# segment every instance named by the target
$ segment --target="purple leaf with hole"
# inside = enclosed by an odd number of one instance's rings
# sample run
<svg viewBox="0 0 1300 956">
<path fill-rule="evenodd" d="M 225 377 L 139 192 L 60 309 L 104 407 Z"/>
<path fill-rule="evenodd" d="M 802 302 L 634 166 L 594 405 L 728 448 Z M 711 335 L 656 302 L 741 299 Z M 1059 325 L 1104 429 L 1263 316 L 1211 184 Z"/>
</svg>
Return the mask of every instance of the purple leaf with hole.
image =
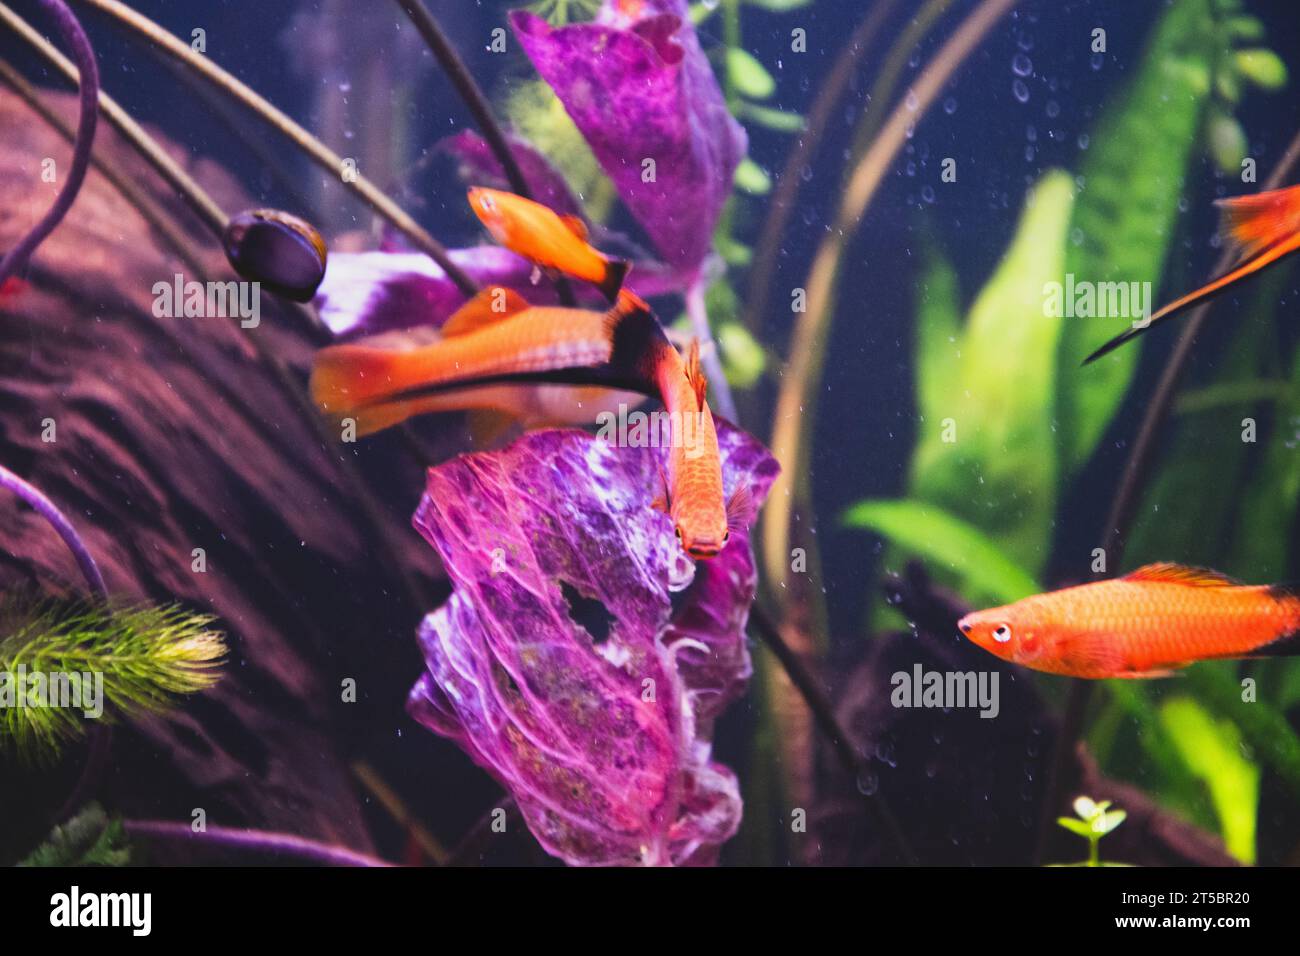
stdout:
<svg viewBox="0 0 1300 956">
<path fill-rule="evenodd" d="M 533 834 L 550 853 L 572 864 L 710 864 L 740 823 L 741 802 L 734 774 L 711 759 L 712 721 L 744 689 L 751 667 L 744 631 L 757 580 L 748 532 L 737 532 L 717 559 L 694 564 L 680 550 L 667 517 L 650 507 L 666 449 L 618 447 L 578 430 L 533 432 L 501 451 L 462 456 L 432 469 L 413 523 L 439 553 L 455 588 L 447 604 L 426 617 L 418 634 L 428 668 L 411 692 L 408 709 L 425 726 L 453 740 L 512 792 Z M 719 421 L 726 492 L 744 484 L 760 504 L 777 472 L 775 462 L 755 439 Z"/>
</svg>

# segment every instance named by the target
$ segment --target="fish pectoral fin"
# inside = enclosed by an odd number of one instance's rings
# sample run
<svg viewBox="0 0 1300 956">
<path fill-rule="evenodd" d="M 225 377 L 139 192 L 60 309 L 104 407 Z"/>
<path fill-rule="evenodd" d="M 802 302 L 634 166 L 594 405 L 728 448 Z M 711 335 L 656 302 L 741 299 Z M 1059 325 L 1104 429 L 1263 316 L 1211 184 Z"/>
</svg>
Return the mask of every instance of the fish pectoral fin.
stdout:
<svg viewBox="0 0 1300 956">
<path fill-rule="evenodd" d="M 562 215 L 560 218 L 566 228 L 581 240 L 585 242 L 588 240 L 589 233 L 585 222 L 579 217 L 575 215 Z"/>
<path fill-rule="evenodd" d="M 1152 679 L 1178 677 L 1186 676 L 1177 670 L 1188 665 L 1184 663 L 1171 668 L 1161 669 L 1154 669 L 1143 671 L 1133 671 L 1118 673 L 1112 676 L 1118 679 Z"/>
<path fill-rule="evenodd" d="M 504 320 L 529 308 L 527 301 L 518 293 L 504 286 L 489 286 L 482 290 L 457 310 L 441 327 L 442 336 L 447 337 L 465 335 Z"/>
</svg>

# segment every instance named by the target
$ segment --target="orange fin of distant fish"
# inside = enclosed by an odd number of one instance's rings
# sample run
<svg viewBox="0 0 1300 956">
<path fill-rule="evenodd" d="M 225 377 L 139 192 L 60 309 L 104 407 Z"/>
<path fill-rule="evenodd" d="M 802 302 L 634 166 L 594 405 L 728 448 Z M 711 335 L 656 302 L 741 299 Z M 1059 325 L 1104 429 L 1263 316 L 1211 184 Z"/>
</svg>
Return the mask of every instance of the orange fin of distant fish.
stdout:
<svg viewBox="0 0 1300 956">
<path fill-rule="evenodd" d="M 1215 201 L 1221 211 L 1223 235 L 1240 246 L 1243 259 L 1249 259 L 1300 229 L 1300 187 L 1289 188 Z"/>
<path fill-rule="evenodd" d="M 1156 325 L 1166 321 L 1211 298 L 1226 289 L 1300 250 L 1300 185 L 1284 189 L 1219 201 L 1227 235 L 1242 247 L 1243 257 L 1226 273 L 1160 308 L 1144 323 L 1131 327 L 1108 341 L 1084 360 L 1086 365 L 1105 355 Z"/>
<path fill-rule="evenodd" d="M 687 356 L 685 370 L 686 376 L 694 390 L 699 410 L 703 411 L 707 389 L 707 380 L 701 369 L 700 354 L 700 347 L 698 339 L 694 339 L 691 343 Z"/>
<path fill-rule="evenodd" d="M 1145 671 L 1134 671 L 1115 673 L 1114 677 L 1120 679 L 1143 679 L 1166 678 L 1182 676 L 1176 669 L 1154 669 Z M 1191 661 L 1177 665 L 1179 667 L 1186 667 Z"/>
<path fill-rule="evenodd" d="M 1232 587 L 1241 586 L 1241 582 L 1213 570 L 1167 562 L 1146 565 L 1125 576 L 1124 580 L 1136 582 L 1150 582 L 1171 583 L 1194 587 Z"/>
<path fill-rule="evenodd" d="M 729 531 L 746 530 L 753 519 L 754 504 L 753 498 L 747 485 L 740 485 L 733 492 L 726 502 L 726 508 L 727 526 Z"/>
<path fill-rule="evenodd" d="M 566 227 L 577 237 L 585 242 L 588 240 L 588 230 L 586 225 L 581 218 L 574 215 L 563 215 L 559 217 Z"/>
<path fill-rule="evenodd" d="M 516 292 L 504 286 L 493 286 L 482 290 L 458 309 L 440 328 L 444 338 L 465 335 L 508 318 L 529 308 L 529 304 Z"/>
</svg>

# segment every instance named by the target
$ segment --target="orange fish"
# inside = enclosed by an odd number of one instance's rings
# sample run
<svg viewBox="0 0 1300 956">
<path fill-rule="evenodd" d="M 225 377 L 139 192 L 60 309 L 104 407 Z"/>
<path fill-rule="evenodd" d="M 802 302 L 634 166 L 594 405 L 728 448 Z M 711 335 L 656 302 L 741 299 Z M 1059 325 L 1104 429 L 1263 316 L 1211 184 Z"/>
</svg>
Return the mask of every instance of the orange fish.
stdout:
<svg viewBox="0 0 1300 956">
<path fill-rule="evenodd" d="M 599 287 L 611 302 L 615 302 L 629 267 L 627 262 L 608 258 L 588 244 L 585 224 L 576 216 L 562 216 L 546 206 L 511 193 L 476 186 L 467 192 L 471 207 L 495 240 L 514 252 L 541 266 L 587 281 Z"/>
<path fill-rule="evenodd" d="M 657 380 L 665 409 L 670 415 L 670 445 L 664 493 L 654 504 L 673 519 L 676 535 L 684 550 L 693 557 L 707 559 L 716 556 L 729 540 L 731 528 L 748 525 L 750 505 L 747 489 L 740 487 L 725 504 L 716 426 L 705 398 L 706 380 L 700 366 L 699 342 L 692 341 L 686 362 L 671 346 L 664 351 L 658 364 Z"/>
<path fill-rule="evenodd" d="M 1084 360 L 1085 365 L 1103 356 L 1157 324 L 1168 320 L 1300 250 L 1300 186 L 1218 201 L 1223 215 L 1223 232 L 1242 249 L 1242 257 L 1239 263 L 1222 276 L 1161 308 L 1140 326 L 1129 328 L 1103 345 Z"/>
<path fill-rule="evenodd" d="M 1217 572 L 1168 563 L 1146 565 L 1123 578 L 1081 585 L 1025 598 L 1013 604 L 969 614 L 958 623 L 959 631 L 978 646 L 1002 659 L 1044 672 L 1083 678 L 1140 678 L 1164 676 L 1200 660 L 1300 654 L 1300 597 L 1279 586 L 1245 586 Z"/>
<path fill-rule="evenodd" d="M 441 341 L 416 347 L 394 348 L 360 344 L 330 346 L 317 353 L 310 384 L 312 397 L 325 413 L 336 419 L 354 418 L 359 436 L 371 434 L 419 414 L 482 408 L 503 413 L 527 425 L 591 423 L 599 411 L 641 402 L 631 391 L 653 391 L 642 370 L 645 345 L 662 338 L 662 331 L 644 303 L 629 293 L 608 313 L 560 307 L 533 307 L 512 290 L 493 286 L 482 291 L 443 324 Z"/>
</svg>

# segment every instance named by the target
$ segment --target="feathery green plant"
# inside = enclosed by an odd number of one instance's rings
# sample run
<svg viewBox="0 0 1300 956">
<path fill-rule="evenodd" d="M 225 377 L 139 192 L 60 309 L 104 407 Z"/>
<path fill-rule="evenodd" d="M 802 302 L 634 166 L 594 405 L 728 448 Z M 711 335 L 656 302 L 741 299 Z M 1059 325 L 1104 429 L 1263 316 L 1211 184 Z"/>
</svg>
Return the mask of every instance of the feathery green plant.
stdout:
<svg viewBox="0 0 1300 956">
<path fill-rule="evenodd" d="M 92 803 L 65 823 L 55 826 L 44 843 L 18 864 L 19 867 L 118 866 L 129 865 L 131 855 L 121 821 L 110 818 L 98 804 Z"/>
<path fill-rule="evenodd" d="M 74 600 L 7 596 L 0 603 L 0 728 L 0 743 L 26 757 L 55 755 L 67 741 L 83 733 L 86 727 L 83 709 L 34 705 L 16 706 L 10 698 L 29 687 L 19 683 L 19 674 L 68 675 L 79 684 L 89 674 L 98 682 L 102 674 L 102 704 L 106 718 L 162 711 L 173 705 L 175 697 L 204 690 L 216 683 L 220 661 L 226 650 L 221 633 L 212 629 L 213 618 L 172 605 L 145 604 L 117 606 Z"/>
</svg>

